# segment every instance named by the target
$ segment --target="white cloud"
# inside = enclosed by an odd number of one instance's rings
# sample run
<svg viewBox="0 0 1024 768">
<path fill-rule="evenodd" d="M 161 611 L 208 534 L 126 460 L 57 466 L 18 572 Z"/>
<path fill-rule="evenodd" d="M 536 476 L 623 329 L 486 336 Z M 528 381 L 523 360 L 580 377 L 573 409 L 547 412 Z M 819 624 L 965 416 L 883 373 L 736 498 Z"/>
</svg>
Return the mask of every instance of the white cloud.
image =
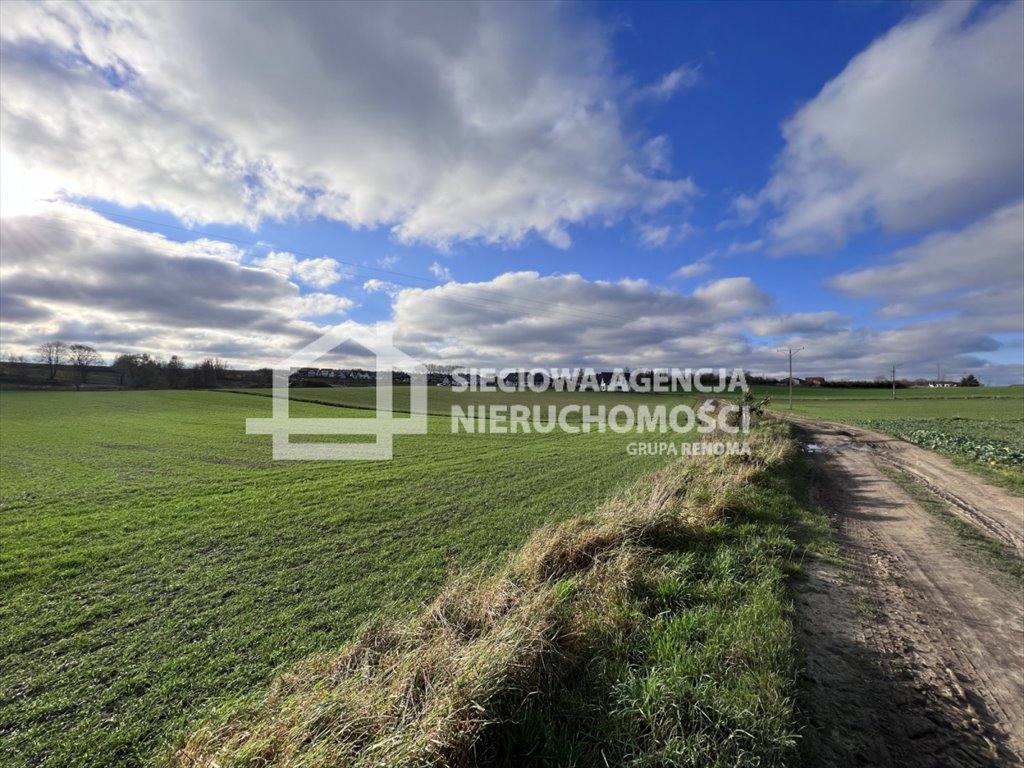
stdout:
<svg viewBox="0 0 1024 768">
<path fill-rule="evenodd" d="M 728 317 L 741 316 L 747 313 L 766 310 L 772 305 L 772 298 L 761 289 L 748 277 L 725 278 L 702 285 L 693 292 L 694 297 L 707 305 L 715 307 L 716 314 L 723 318 Z"/>
<path fill-rule="evenodd" d="M 687 65 L 683 65 L 667 73 L 657 82 L 637 90 L 634 97 L 638 100 L 665 101 L 669 99 L 679 90 L 692 87 L 700 83 L 702 78 L 699 67 Z"/>
<path fill-rule="evenodd" d="M 712 267 L 711 263 L 717 259 L 730 257 L 739 254 L 752 253 L 762 249 L 764 242 L 760 239 L 746 242 L 737 241 L 729 244 L 723 251 L 717 248 L 710 251 L 696 261 L 680 267 L 671 274 L 669 278 L 678 278 L 685 279 L 703 275 L 710 271 Z"/>
<path fill-rule="evenodd" d="M 542 276 L 534 272 L 515 272 L 480 283 L 450 283 L 432 288 L 407 288 L 381 280 L 367 280 L 362 288 L 391 296 L 395 336 L 401 349 L 422 359 L 470 364 L 742 366 L 757 372 L 780 372 L 782 364 L 773 347 L 753 344 L 748 332 L 787 336 L 795 345 L 807 347 L 798 366 L 803 375 L 874 377 L 896 361 L 905 375 L 926 375 L 938 360 L 949 370 L 971 370 L 990 383 L 1020 380 L 1020 367 L 989 363 L 985 355 L 1001 347 L 968 316 L 949 322 L 919 322 L 888 330 L 849 327 L 838 313 L 823 312 L 771 315 L 771 298 L 747 276 L 707 282 L 687 294 L 656 287 L 643 280 L 591 281 L 577 275 Z M 93 343 L 108 358 L 121 351 L 145 351 L 165 357 L 175 353 L 193 360 L 214 354 L 237 365 L 267 365 L 318 336 L 324 327 L 304 319 L 335 315 L 351 307 L 350 299 L 320 292 L 304 294 L 285 274 L 246 264 L 244 252 L 229 244 L 206 240 L 182 243 L 110 222 L 89 211 L 59 204 L 36 214 L 5 219 L 0 232 L 4 257 L 0 270 L 3 347 L 8 352 L 27 355 L 43 337 Z M 967 285 L 964 301 L 977 289 Z M 993 304 L 989 294 L 978 305 Z"/>
<path fill-rule="evenodd" d="M 369 293 L 381 292 L 393 297 L 397 295 L 402 290 L 402 286 L 391 282 L 373 278 L 364 282 L 362 286 L 363 290 Z"/>
<path fill-rule="evenodd" d="M 345 297 L 326 293 L 318 292 L 304 295 L 300 297 L 300 307 L 297 314 L 301 317 L 322 317 L 335 314 L 342 314 L 348 311 L 353 305 L 353 301 Z"/>
<path fill-rule="evenodd" d="M 960 316 L 959 325 L 967 324 L 976 331 L 995 332 L 1024 332 L 1024 200 L 1001 208 L 983 219 L 959 231 L 940 232 L 925 237 L 918 243 L 895 253 L 881 265 L 840 274 L 829 281 L 831 286 L 853 298 L 876 299 L 884 303 L 880 315 L 891 319 L 940 311 L 953 312 Z"/>
<path fill-rule="evenodd" d="M 669 173 L 671 169 L 671 159 L 672 147 L 670 138 L 664 133 L 649 140 L 642 145 L 640 155 L 644 168 L 654 173 Z"/>
<path fill-rule="evenodd" d="M 641 228 L 640 233 L 641 243 L 646 246 L 653 247 L 663 246 L 668 242 L 673 230 L 671 226 L 667 226 L 646 225 Z"/>
<path fill-rule="evenodd" d="M 30 215 L 4 218 L 0 236 L 3 258 L 0 273 L 3 344 L 29 351 L 44 337 L 92 343 L 109 357 L 120 351 L 144 351 L 165 357 L 175 353 L 194 360 L 212 354 L 238 363 L 269 364 L 280 352 L 315 338 L 321 329 L 301 318 L 343 313 L 353 304 L 348 298 L 321 293 L 302 295 L 298 287 L 277 271 L 244 265 L 244 252 L 230 244 L 207 240 L 179 242 L 111 222 L 92 212 L 59 203 Z"/>
<path fill-rule="evenodd" d="M 727 248 L 724 255 L 729 256 L 740 254 L 752 253 L 762 249 L 764 240 L 758 239 L 753 241 L 741 242 L 737 241 L 730 244 Z"/>
<path fill-rule="evenodd" d="M 778 213 L 769 223 L 769 230 L 780 249 L 807 252 L 840 246 L 850 234 L 876 223 L 890 231 L 910 231 L 961 222 L 1021 196 L 1024 191 L 1024 40 L 1024 3 L 1014 2 L 980 6 L 964 1 L 929 7 L 927 12 L 896 26 L 853 60 L 782 127 L 786 143 L 770 182 L 756 197 L 740 196 L 734 204 L 743 219 L 765 205 Z"/>
<path fill-rule="evenodd" d="M 752 318 L 748 323 L 748 327 L 759 336 L 783 336 L 791 334 L 806 334 L 813 335 L 832 334 L 849 324 L 850 317 L 839 312 L 833 311 L 792 313 Z"/>
<path fill-rule="evenodd" d="M 898 362 L 901 375 L 928 375 L 937 360 L 950 370 L 973 370 L 988 383 L 1019 382 L 1024 367 L 991 363 L 983 355 L 1001 348 L 996 339 L 967 327 L 947 328 L 942 322 L 916 323 L 893 329 L 850 327 L 850 317 L 831 311 L 766 315 L 772 300 L 746 276 L 710 282 L 687 294 L 654 287 L 642 280 L 590 281 L 578 275 L 542 276 L 530 271 L 503 274 L 485 283 L 451 283 L 431 289 L 403 288 L 395 295 L 393 315 L 396 340 L 403 349 L 423 360 L 472 365 L 593 365 L 740 366 L 758 373 L 783 374 L 786 364 L 772 345 L 759 346 L 751 341 L 747 330 L 766 336 L 787 336 L 787 342 L 806 347 L 798 362 L 799 375 L 823 375 L 835 378 L 873 378 Z"/>
<path fill-rule="evenodd" d="M 344 270 L 336 260 L 327 257 L 301 259 L 290 253 L 277 251 L 270 253 L 262 259 L 258 259 L 253 263 L 287 277 L 295 278 L 306 284 L 320 288 L 325 288 L 335 284 L 344 278 L 352 277 L 350 271 Z"/>
<path fill-rule="evenodd" d="M 429 270 L 431 273 L 437 280 L 446 282 L 452 280 L 452 275 L 450 269 L 442 265 L 437 261 L 435 261 L 430 265 Z"/>
<path fill-rule="evenodd" d="M 471 364 L 492 363 L 541 364 L 665 364 L 703 357 L 719 360 L 742 354 L 750 347 L 742 337 L 718 334 L 717 325 L 766 308 L 771 300 L 747 278 L 733 278 L 708 284 L 688 295 L 652 286 L 643 280 L 589 281 L 578 275 L 542 276 L 534 272 L 514 272 L 480 283 L 451 283 L 431 289 L 406 288 L 399 293 L 394 302 L 395 337 L 407 349 L 428 359 L 444 359 Z"/>
<path fill-rule="evenodd" d="M 640 135 L 624 126 L 621 104 L 629 95 L 614 70 L 607 31 L 572 6 L 536 3 L 427 4 L 260 3 L 247 6 L 243 16 L 231 3 L 8 4 L 3 12 L 2 145 L 37 180 L 50 175 L 65 193 L 169 211 L 189 221 L 255 224 L 261 217 L 322 216 L 358 227 L 389 227 L 400 240 L 442 244 L 465 238 L 513 244 L 533 232 L 562 248 L 570 243 L 568 228 L 580 222 L 613 220 L 628 212 L 646 216 L 685 200 L 696 192 L 691 180 L 650 177 Z M 651 93 L 669 94 L 690 79 L 685 67 L 665 77 Z"/>
<path fill-rule="evenodd" d="M 697 230 L 691 223 L 685 222 L 678 224 L 667 224 L 661 225 L 650 222 L 639 225 L 639 238 L 642 245 L 649 248 L 667 247 L 677 245 L 687 239 Z"/>
<path fill-rule="evenodd" d="M 681 266 L 669 276 L 675 278 L 685 279 L 697 277 L 707 273 L 711 268 L 711 264 L 703 260 Z"/>
</svg>

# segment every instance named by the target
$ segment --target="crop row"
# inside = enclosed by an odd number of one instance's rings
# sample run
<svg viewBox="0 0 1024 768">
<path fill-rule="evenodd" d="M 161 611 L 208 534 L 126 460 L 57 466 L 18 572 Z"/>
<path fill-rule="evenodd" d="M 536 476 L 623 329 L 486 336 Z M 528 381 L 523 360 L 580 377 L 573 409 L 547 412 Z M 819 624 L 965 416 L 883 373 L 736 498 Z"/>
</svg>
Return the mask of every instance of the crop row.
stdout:
<svg viewBox="0 0 1024 768">
<path fill-rule="evenodd" d="M 1004 439 L 987 434 L 983 423 L 969 428 L 959 424 L 946 425 L 932 421 L 886 420 L 870 420 L 864 423 L 871 428 L 888 433 L 926 448 L 970 459 L 988 465 L 999 465 L 1011 467 L 1024 466 L 1024 453 L 1020 439 Z"/>
</svg>

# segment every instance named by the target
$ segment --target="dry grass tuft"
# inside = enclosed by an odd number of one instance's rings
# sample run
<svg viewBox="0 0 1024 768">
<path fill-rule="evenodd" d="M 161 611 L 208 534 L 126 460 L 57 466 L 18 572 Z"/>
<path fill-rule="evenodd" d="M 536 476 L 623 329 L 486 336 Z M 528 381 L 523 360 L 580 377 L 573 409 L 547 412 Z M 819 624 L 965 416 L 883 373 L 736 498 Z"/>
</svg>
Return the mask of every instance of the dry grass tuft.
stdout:
<svg viewBox="0 0 1024 768">
<path fill-rule="evenodd" d="M 368 629 L 342 652 L 311 657 L 279 677 L 263 698 L 192 734 L 169 759 L 176 768 L 243 766 L 460 766 L 473 764 L 475 746 L 483 731 L 529 697 L 543 695 L 545 681 L 565 672 L 586 648 L 593 627 L 621 621 L 614 608 L 645 571 L 648 552 L 667 542 L 700 535 L 707 526 L 738 508 L 741 489 L 787 457 L 787 442 L 776 430 L 756 431 L 749 436 L 754 456 L 723 456 L 681 460 L 648 477 L 588 517 L 537 531 L 500 573 L 483 581 L 470 575 L 453 578 L 416 621 L 397 626 L 379 626 Z"/>
</svg>

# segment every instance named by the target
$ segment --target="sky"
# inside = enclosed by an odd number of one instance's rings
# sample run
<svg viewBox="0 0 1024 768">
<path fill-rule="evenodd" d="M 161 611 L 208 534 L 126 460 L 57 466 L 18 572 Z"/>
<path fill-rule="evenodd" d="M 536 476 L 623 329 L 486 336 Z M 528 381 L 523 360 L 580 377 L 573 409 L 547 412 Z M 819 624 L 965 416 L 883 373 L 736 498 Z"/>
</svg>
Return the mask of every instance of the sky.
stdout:
<svg viewBox="0 0 1024 768">
<path fill-rule="evenodd" d="M 389 330 L 399 348 L 423 362 L 476 366 L 741 367 L 760 375 L 786 372 L 785 347 L 803 348 L 794 359 L 795 375 L 874 379 L 897 367 L 897 377 L 959 377 L 968 371 L 990 384 L 1024 383 L 1024 2 L 409 3 L 20 3 L 0 3 L 0 354 L 31 356 L 38 343 L 53 338 L 95 346 L 108 361 L 127 351 L 197 360 L 213 355 L 238 368 L 274 365 L 336 325 Z"/>
</svg>

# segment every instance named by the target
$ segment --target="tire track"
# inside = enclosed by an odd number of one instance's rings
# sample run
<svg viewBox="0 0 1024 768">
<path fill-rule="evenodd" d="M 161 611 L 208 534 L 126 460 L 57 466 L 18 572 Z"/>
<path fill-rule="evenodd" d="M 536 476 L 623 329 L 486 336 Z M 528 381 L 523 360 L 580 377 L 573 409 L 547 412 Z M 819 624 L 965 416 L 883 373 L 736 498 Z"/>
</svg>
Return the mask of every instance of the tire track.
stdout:
<svg viewBox="0 0 1024 768">
<path fill-rule="evenodd" d="M 843 568 L 817 559 L 807 565 L 807 579 L 795 585 L 799 640 L 805 656 L 804 703 L 813 730 L 807 736 L 817 765 L 938 766 L 999 766 L 1020 764 L 1024 748 L 1024 595 L 953 551 L 940 523 L 879 469 L 879 462 L 890 463 L 889 439 L 843 426 L 799 420 L 796 435 L 809 447 L 811 498 L 829 514 L 843 558 Z M 985 496 L 971 497 L 960 487 L 957 492 L 985 520 L 1003 521 L 1000 509 L 993 513 Z"/>
</svg>

